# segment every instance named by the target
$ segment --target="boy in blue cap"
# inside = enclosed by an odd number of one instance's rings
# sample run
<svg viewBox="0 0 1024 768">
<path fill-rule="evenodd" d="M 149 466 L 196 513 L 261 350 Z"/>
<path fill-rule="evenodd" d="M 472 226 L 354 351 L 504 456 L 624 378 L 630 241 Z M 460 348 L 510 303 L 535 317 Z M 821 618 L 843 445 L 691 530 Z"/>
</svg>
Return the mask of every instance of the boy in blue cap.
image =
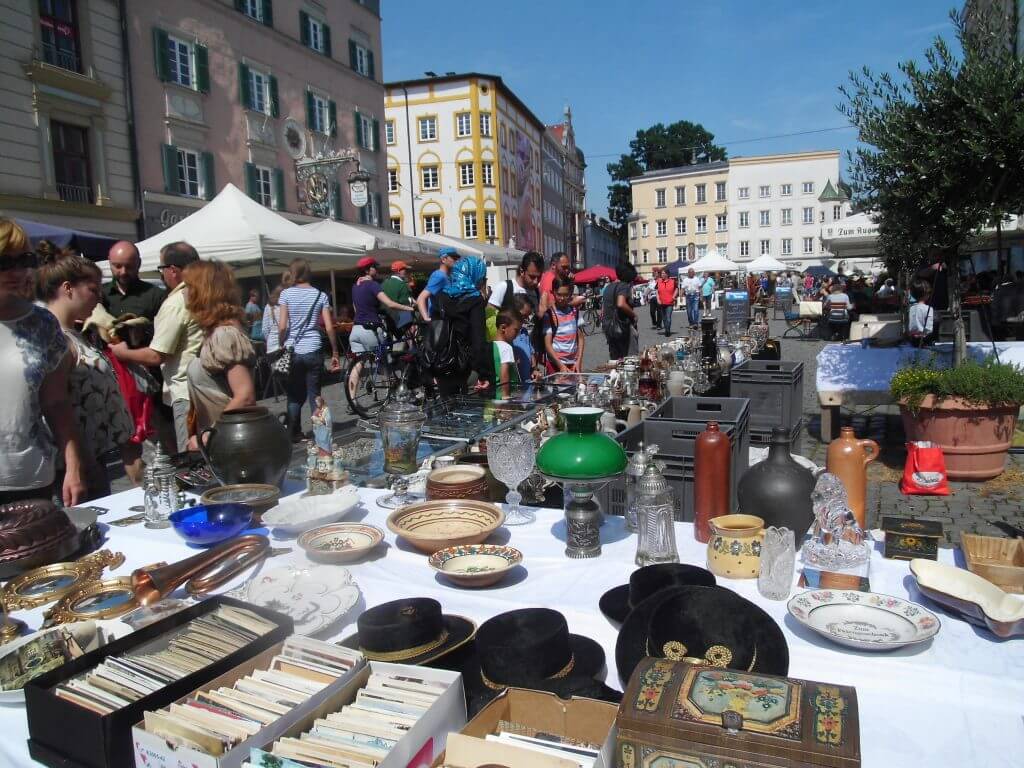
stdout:
<svg viewBox="0 0 1024 768">
<path fill-rule="evenodd" d="M 417 298 L 416 303 L 423 320 L 429 322 L 433 315 L 433 309 L 436 305 L 432 298 L 439 295 L 447 285 L 449 280 L 448 276 L 451 268 L 461 256 L 454 247 L 444 246 L 439 249 L 438 254 L 440 261 L 440 266 L 430 276 L 426 285 Z"/>
</svg>

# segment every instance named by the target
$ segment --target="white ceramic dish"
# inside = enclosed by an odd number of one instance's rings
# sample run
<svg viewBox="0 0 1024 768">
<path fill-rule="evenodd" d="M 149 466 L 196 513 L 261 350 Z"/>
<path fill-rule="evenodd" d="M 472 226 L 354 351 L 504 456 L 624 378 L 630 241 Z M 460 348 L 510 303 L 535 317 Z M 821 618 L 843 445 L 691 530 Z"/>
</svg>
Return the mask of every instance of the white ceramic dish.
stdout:
<svg viewBox="0 0 1024 768">
<path fill-rule="evenodd" d="M 132 627 L 118 620 L 97 620 L 71 623 L 55 627 L 25 636 L 0 647 L 0 667 L 6 667 L 8 657 L 13 653 L 17 653 L 22 647 L 64 629 L 69 629 L 80 642 L 87 642 L 86 638 L 91 638 L 96 630 L 103 632 L 104 643 L 126 636 L 134 631 Z M 24 700 L 24 690 L 20 688 L 9 690 L 0 690 L 0 704 L 22 704 Z M 34 665 L 43 663 L 38 656 L 33 655 L 29 662 Z M 50 667 L 40 670 L 35 676 L 45 673 Z M 55 663 L 52 668 L 60 665 Z"/>
<path fill-rule="evenodd" d="M 291 496 L 280 500 L 278 504 L 263 514 L 262 521 L 264 525 L 290 535 L 296 535 L 313 528 L 339 521 L 359 503 L 358 490 L 353 486 L 345 486 L 332 494 Z"/>
<path fill-rule="evenodd" d="M 324 565 L 301 567 L 284 565 L 269 568 L 257 574 L 237 591 L 242 600 L 288 615 L 293 619 L 295 633 L 308 636 L 318 633 L 340 618 L 355 606 L 361 594 L 349 571 L 343 567 Z"/>
<path fill-rule="evenodd" d="M 985 627 L 1001 638 L 1024 636 L 1024 597 L 1009 594 L 982 577 L 963 569 L 925 559 L 912 559 L 909 567 L 917 582 L 919 591 L 927 597 L 966 621 Z"/>
<path fill-rule="evenodd" d="M 904 599 L 885 595 L 852 591 L 830 590 L 816 590 L 795 595 L 786 605 L 790 614 L 803 625 L 836 643 L 859 650 L 886 651 L 929 640 L 939 631 L 941 625 L 937 616 L 922 606 Z"/>
</svg>

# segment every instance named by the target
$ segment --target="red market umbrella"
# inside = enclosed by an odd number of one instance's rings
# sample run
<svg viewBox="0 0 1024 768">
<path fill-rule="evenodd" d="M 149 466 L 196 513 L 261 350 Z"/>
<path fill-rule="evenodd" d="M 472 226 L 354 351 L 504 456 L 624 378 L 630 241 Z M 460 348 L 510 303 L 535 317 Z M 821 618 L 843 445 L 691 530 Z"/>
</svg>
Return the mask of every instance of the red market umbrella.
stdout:
<svg viewBox="0 0 1024 768">
<path fill-rule="evenodd" d="M 617 277 L 614 269 L 604 265 L 597 265 L 578 272 L 574 277 L 575 284 L 586 284 L 596 282 L 603 279 L 614 281 Z"/>
</svg>

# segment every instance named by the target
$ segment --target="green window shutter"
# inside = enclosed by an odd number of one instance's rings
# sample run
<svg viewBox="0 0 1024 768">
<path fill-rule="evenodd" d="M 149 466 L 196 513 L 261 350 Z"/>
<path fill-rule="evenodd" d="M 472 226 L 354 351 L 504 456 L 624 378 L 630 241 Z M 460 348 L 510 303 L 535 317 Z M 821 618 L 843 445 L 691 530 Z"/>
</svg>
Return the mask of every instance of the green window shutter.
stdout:
<svg viewBox="0 0 1024 768">
<path fill-rule="evenodd" d="M 164 178 L 164 184 L 165 192 L 174 194 L 178 194 L 177 177 L 177 148 L 173 145 L 164 144 L 162 147 L 162 162 Z"/>
<path fill-rule="evenodd" d="M 330 27 L 323 23 L 322 28 L 324 55 L 331 59 L 332 56 L 332 51 Z"/>
<path fill-rule="evenodd" d="M 368 71 L 367 75 L 371 80 L 375 78 L 375 73 L 374 56 L 373 51 L 367 50 L 367 67 Z"/>
<path fill-rule="evenodd" d="M 279 102 L 277 78 L 271 75 L 269 78 L 269 92 L 271 116 L 275 118 L 279 117 Z"/>
<path fill-rule="evenodd" d="M 329 100 L 328 104 L 329 122 L 329 132 L 330 136 L 335 137 L 337 136 L 337 113 L 335 101 Z"/>
<path fill-rule="evenodd" d="M 361 224 L 368 224 L 368 204 L 359 208 L 359 218 Z"/>
<path fill-rule="evenodd" d="M 236 11 L 244 12 L 245 6 L 244 0 L 235 0 L 234 4 Z"/>
<path fill-rule="evenodd" d="M 273 209 L 280 211 L 285 210 L 284 179 L 282 169 L 274 169 L 272 174 L 273 192 Z"/>
<path fill-rule="evenodd" d="M 203 197 L 208 200 L 212 199 L 216 194 L 216 186 L 213 154 L 209 152 L 204 152 L 201 154 L 202 174 L 204 188 L 203 193 Z"/>
<path fill-rule="evenodd" d="M 303 11 L 300 10 L 299 14 L 300 18 L 300 40 L 303 45 L 308 47 L 310 45 L 309 26 L 309 15 Z"/>
<path fill-rule="evenodd" d="M 156 71 L 159 80 L 165 82 L 170 81 L 170 68 L 168 58 L 168 51 L 169 43 L 168 34 L 160 28 L 153 27 L 154 58 Z"/>
<path fill-rule="evenodd" d="M 351 69 L 356 70 L 357 68 L 357 47 L 355 41 L 350 39 L 349 42 L 349 47 L 350 65 Z"/>
<path fill-rule="evenodd" d="M 246 192 L 248 196 L 255 200 L 258 200 L 257 189 L 257 174 L 255 165 L 247 162 L 244 166 L 245 172 L 245 180 Z"/>
<path fill-rule="evenodd" d="M 204 93 L 208 93 L 210 89 L 208 55 L 208 50 L 206 46 L 200 45 L 195 45 L 196 90 Z"/>
<path fill-rule="evenodd" d="M 380 132 L 380 124 L 379 120 L 375 119 L 373 121 L 373 145 L 372 149 L 375 151 L 379 151 L 381 149 Z"/>
<path fill-rule="evenodd" d="M 246 64 L 239 62 L 239 96 L 240 102 L 243 108 L 250 109 L 252 104 L 252 100 L 251 83 L 249 75 L 250 71 Z"/>
<path fill-rule="evenodd" d="M 365 146 L 362 128 L 362 122 L 360 113 L 357 110 L 354 114 L 355 136 L 357 145 L 361 147 Z"/>
<path fill-rule="evenodd" d="M 314 121 L 314 115 L 315 107 L 314 96 L 311 91 L 307 90 L 306 93 L 306 120 L 307 128 L 312 130 L 315 126 Z"/>
<path fill-rule="evenodd" d="M 342 217 L 341 186 L 336 182 L 331 182 L 331 217 L 335 220 L 340 221 Z"/>
<path fill-rule="evenodd" d="M 262 0 L 263 24 L 269 27 L 273 27 L 273 13 L 272 0 Z"/>
<path fill-rule="evenodd" d="M 381 205 L 382 203 L 381 194 L 377 192 L 374 196 L 375 201 L 376 221 L 372 223 L 379 227 L 382 223 Z"/>
</svg>

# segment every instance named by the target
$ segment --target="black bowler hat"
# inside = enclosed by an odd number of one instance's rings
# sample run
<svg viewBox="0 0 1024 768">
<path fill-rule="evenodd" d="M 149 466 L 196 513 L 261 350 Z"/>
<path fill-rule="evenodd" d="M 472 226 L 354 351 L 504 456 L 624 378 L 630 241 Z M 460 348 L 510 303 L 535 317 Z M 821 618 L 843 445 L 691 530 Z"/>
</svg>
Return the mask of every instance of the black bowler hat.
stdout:
<svg viewBox="0 0 1024 768">
<path fill-rule="evenodd" d="M 630 613 L 620 630 L 616 645 L 616 664 L 621 680 L 627 682 L 640 660 L 646 656 L 680 658 L 699 658 L 709 663 L 734 669 L 787 676 L 789 663 L 788 645 L 778 624 L 758 606 L 724 587 L 714 586 L 689 586 L 664 589 L 645 601 Z"/>
<path fill-rule="evenodd" d="M 443 614 L 440 602 L 429 598 L 406 598 L 385 603 L 366 610 L 357 619 L 357 633 L 341 641 L 339 645 L 360 650 L 368 660 L 418 665 L 433 663 L 472 641 L 476 627 L 472 621 L 460 616 Z"/>
<path fill-rule="evenodd" d="M 468 704 L 471 716 L 506 687 L 514 687 L 551 691 L 563 696 L 577 695 L 611 696 L 618 694 L 595 680 L 605 667 L 604 651 L 598 643 L 586 637 L 569 633 L 565 617 L 559 611 L 543 608 L 526 608 L 500 614 L 481 624 L 475 639 L 476 654 L 463 669 Z"/>
<path fill-rule="evenodd" d="M 628 584 L 618 586 L 604 593 L 599 602 L 600 609 L 605 616 L 613 621 L 621 624 L 632 609 L 659 590 L 674 586 L 714 586 L 716 582 L 715 576 L 708 570 L 692 565 L 673 563 L 662 563 L 636 569 L 631 575 Z"/>
</svg>

